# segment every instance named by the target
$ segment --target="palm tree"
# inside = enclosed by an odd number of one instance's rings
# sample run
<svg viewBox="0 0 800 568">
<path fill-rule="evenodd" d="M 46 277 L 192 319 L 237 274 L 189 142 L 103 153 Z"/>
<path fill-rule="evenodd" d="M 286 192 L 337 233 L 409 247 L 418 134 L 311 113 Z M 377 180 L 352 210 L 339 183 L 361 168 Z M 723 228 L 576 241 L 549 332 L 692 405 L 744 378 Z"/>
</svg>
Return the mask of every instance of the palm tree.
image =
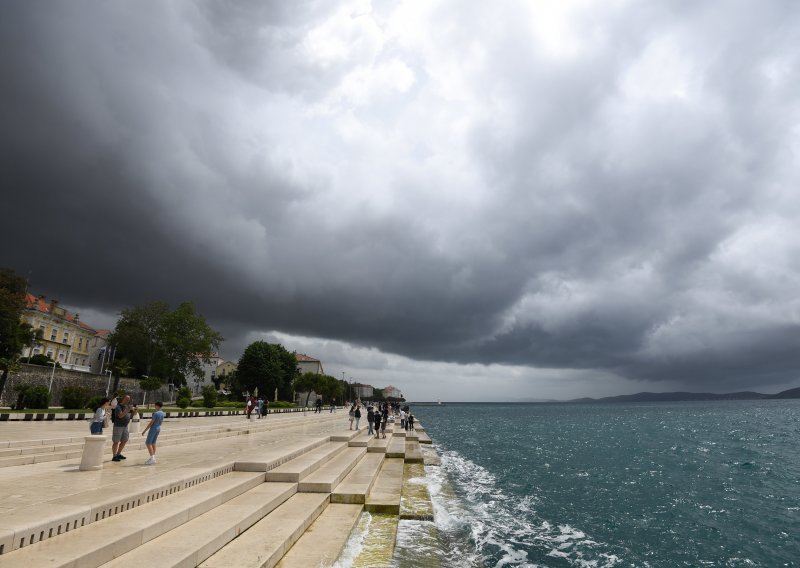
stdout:
<svg viewBox="0 0 800 568">
<path fill-rule="evenodd" d="M 133 367 L 131 361 L 126 358 L 121 358 L 112 362 L 109 367 L 112 373 L 114 379 L 113 384 L 112 393 L 118 392 L 119 383 L 121 376 L 131 371 Z"/>
</svg>

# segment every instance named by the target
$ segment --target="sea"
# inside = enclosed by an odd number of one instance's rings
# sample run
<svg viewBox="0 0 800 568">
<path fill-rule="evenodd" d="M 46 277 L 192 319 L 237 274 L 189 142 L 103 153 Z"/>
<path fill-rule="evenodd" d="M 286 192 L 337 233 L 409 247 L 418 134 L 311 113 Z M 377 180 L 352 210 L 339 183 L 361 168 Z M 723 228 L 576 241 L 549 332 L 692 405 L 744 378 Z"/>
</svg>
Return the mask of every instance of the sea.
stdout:
<svg viewBox="0 0 800 568">
<path fill-rule="evenodd" d="M 800 400 L 768 400 L 752 401 L 588 404 L 456 404 L 411 407 L 442 457 L 440 466 L 425 466 L 425 479 L 435 512 L 433 521 L 400 521 L 392 564 L 395 568 L 416 567 L 765 567 L 800 566 Z"/>
</svg>

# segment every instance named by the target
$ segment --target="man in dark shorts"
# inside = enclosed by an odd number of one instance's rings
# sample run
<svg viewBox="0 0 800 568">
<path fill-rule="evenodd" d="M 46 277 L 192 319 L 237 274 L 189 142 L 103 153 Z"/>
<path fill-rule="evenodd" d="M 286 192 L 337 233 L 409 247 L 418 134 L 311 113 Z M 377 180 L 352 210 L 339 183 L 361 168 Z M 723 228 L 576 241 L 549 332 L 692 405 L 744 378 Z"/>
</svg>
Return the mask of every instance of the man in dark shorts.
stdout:
<svg viewBox="0 0 800 568">
<path fill-rule="evenodd" d="M 111 460 L 117 462 L 126 459 L 122 452 L 129 438 L 129 425 L 131 420 L 131 416 L 130 412 L 131 408 L 129 395 L 125 395 L 114 411 L 114 418 L 112 438 L 112 450 L 113 456 Z"/>
</svg>

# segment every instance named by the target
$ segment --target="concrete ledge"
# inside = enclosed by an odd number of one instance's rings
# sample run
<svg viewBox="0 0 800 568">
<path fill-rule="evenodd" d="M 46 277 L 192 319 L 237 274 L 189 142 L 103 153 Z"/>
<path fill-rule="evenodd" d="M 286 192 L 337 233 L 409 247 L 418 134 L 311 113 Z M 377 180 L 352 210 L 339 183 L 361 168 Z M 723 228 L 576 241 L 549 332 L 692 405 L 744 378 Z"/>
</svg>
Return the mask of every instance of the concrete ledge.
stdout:
<svg viewBox="0 0 800 568">
<path fill-rule="evenodd" d="M 343 443 L 339 442 L 329 442 L 271 470 L 266 472 L 266 481 L 271 482 L 299 482 L 334 457 L 343 451 L 348 446 Z"/>
<path fill-rule="evenodd" d="M 331 494 L 331 503 L 364 504 L 367 496 L 374 484 L 384 459 L 384 455 L 379 453 L 366 453 L 351 471 L 334 490 Z"/>
<path fill-rule="evenodd" d="M 362 456 L 366 454 L 366 448 L 360 447 L 348 447 L 343 451 L 324 465 L 301 481 L 298 486 L 298 492 L 314 492 L 331 493 L 333 490 L 352 469 L 358 462 Z"/>
<path fill-rule="evenodd" d="M 404 470 L 404 463 L 402 459 L 392 458 L 387 457 L 384 461 L 375 484 L 366 499 L 365 506 L 366 511 L 378 513 L 386 513 L 398 515 L 400 511 L 400 504 Z"/>
<path fill-rule="evenodd" d="M 342 504 L 330 504 L 276 566 L 280 568 L 304 568 L 326 566 L 330 566 L 337 560 L 360 516 L 362 509 L 362 505 Z"/>
<path fill-rule="evenodd" d="M 299 493 L 294 495 L 232 542 L 224 547 L 201 564 L 199 568 L 272 568 L 302 536 L 306 530 L 320 515 L 328 505 L 329 501 L 328 495 L 316 493 Z"/>
</svg>

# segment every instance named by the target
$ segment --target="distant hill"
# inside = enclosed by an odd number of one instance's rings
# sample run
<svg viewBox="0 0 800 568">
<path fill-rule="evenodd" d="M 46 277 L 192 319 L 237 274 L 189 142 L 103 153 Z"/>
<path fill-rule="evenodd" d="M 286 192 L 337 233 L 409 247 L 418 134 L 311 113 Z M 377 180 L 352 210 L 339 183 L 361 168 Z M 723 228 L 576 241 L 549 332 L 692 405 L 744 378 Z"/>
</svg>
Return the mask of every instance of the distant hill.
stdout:
<svg viewBox="0 0 800 568">
<path fill-rule="evenodd" d="M 587 397 L 575 399 L 568 401 L 574 403 L 604 403 L 627 402 L 657 402 L 738 400 L 787 399 L 800 398 L 800 388 L 795 388 L 772 395 L 749 391 L 719 394 L 713 393 L 673 392 L 661 393 L 643 392 L 630 395 L 625 395 L 606 397 L 596 399 Z"/>
</svg>

